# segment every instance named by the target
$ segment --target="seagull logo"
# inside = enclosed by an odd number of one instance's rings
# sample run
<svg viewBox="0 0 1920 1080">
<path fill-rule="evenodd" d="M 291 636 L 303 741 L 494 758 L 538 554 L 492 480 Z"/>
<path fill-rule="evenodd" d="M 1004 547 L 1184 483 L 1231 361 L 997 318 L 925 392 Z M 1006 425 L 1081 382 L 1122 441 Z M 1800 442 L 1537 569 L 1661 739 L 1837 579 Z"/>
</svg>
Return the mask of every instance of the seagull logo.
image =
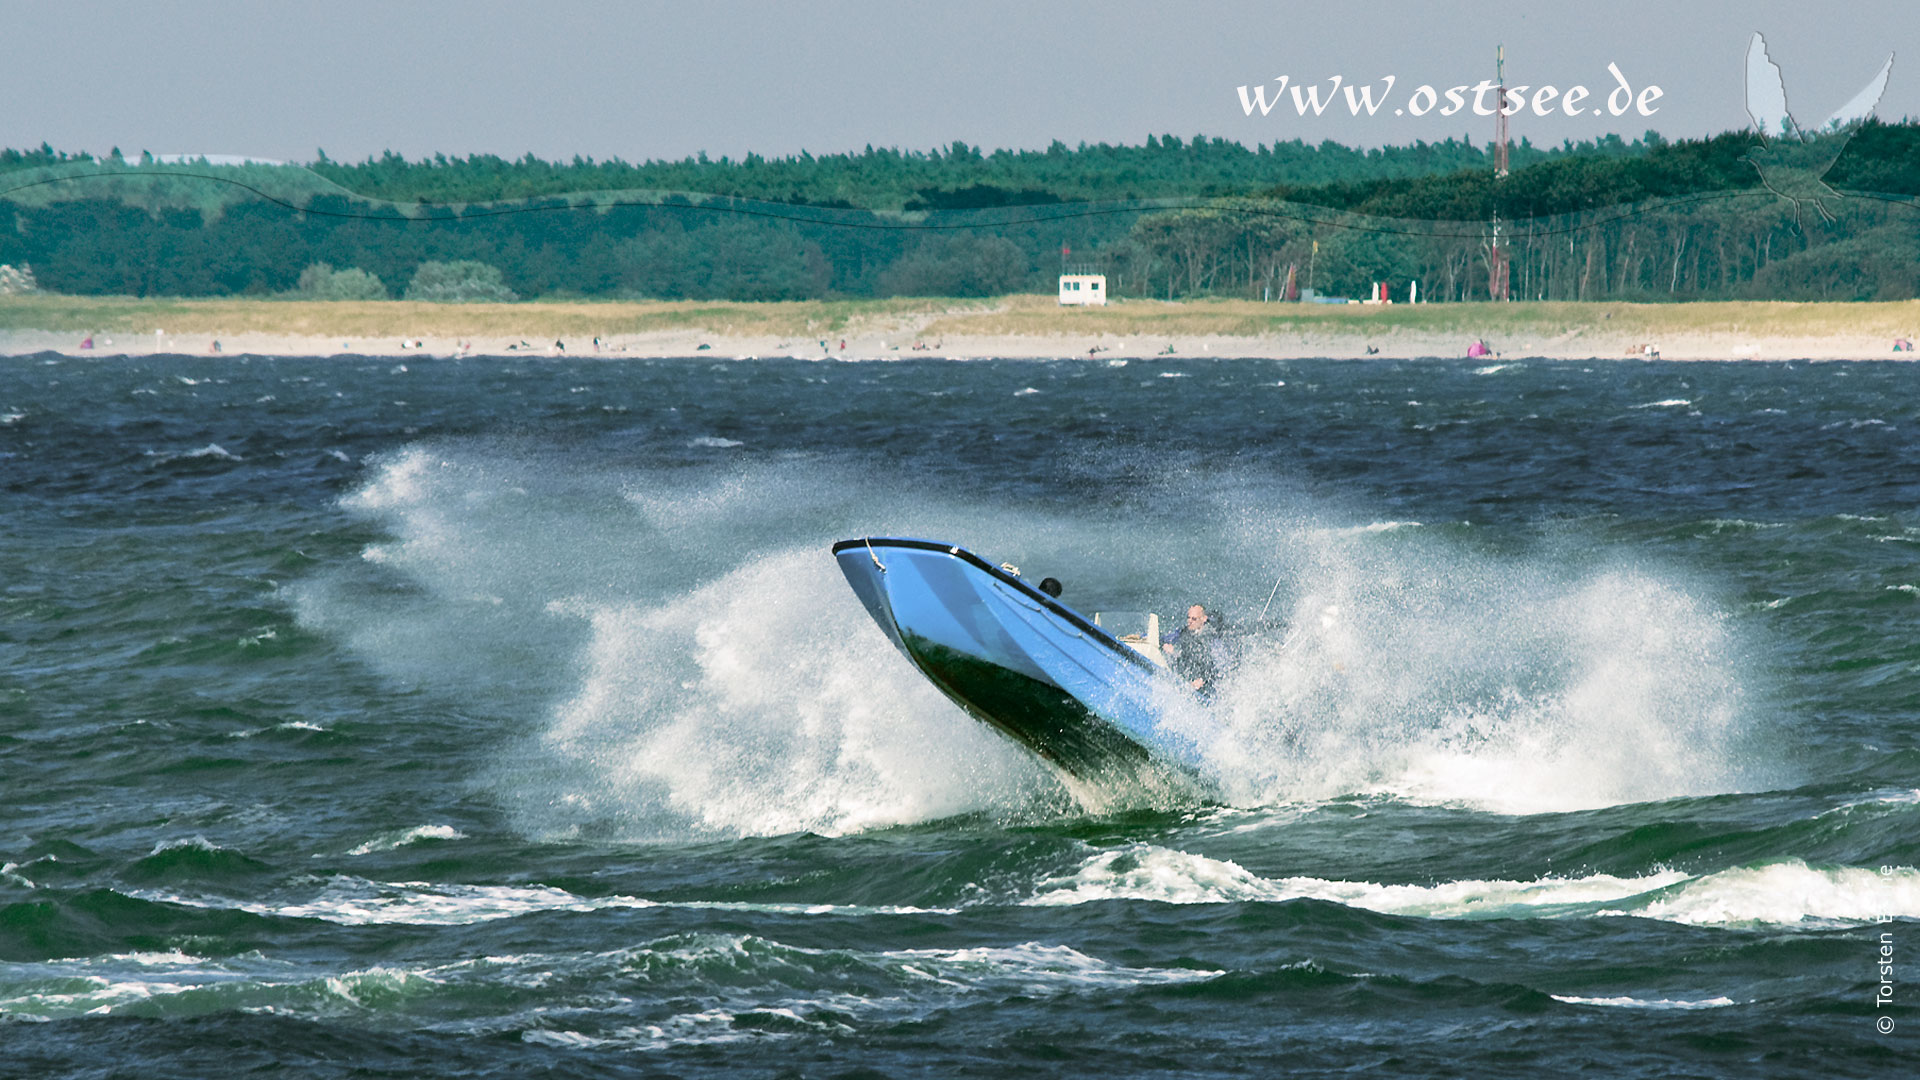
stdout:
<svg viewBox="0 0 1920 1080">
<path fill-rule="evenodd" d="M 1769 57 L 1763 36 L 1756 31 L 1751 40 L 1746 59 L 1746 109 L 1762 141 L 1745 158 L 1758 170 L 1763 185 L 1795 206 L 1796 221 L 1804 225 L 1804 208 L 1810 204 L 1827 222 L 1836 219 L 1827 202 L 1844 197 L 1824 182 L 1824 177 L 1844 149 L 1854 132 L 1871 116 L 1885 90 L 1893 62 L 1892 54 L 1870 82 L 1817 129 L 1807 130 L 1789 113 L 1781 70 Z"/>
</svg>

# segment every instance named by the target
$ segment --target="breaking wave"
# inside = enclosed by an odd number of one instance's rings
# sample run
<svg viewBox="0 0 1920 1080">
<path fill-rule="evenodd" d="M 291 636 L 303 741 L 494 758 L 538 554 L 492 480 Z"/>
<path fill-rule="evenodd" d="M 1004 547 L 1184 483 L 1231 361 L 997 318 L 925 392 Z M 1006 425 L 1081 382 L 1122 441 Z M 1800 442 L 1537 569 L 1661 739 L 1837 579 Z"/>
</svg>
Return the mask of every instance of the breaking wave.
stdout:
<svg viewBox="0 0 1920 1080">
<path fill-rule="evenodd" d="M 1604 917 L 1634 916 L 1691 925 L 1841 926 L 1867 924 L 1894 918 L 1920 918 L 1920 870 L 1893 867 L 1884 872 L 1852 867 L 1816 868 L 1794 858 L 1694 875 L 1672 869 L 1635 876 L 1546 877 L 1531 881 L 1463 880 L 1427 885 L 1337 881 L 1308 877 L 1266 879 L 1232 862 L 1146 844 L 1135 844 L 1090 855 L 1073 873 L 1043 881 L 1027 904 L 1056 907 L 1116 899 L 1179 904 L 1320 900 L 1390 915 L 1451 919 Z"/>
<path fill-rule="evenodd" d="M 643 1049 L 852 1031 L 851 1025 L 908 1021 L 972 1003 L 1018 997 L 1054 998 L 1201 982 L 1221 976 L 1218 970 L 1136 967 L 1107 961 L 1066 946 L 1033 942 L 999 947 L 877 950 L 805 948 L 750 934 L 688 933 L 601 953 L 488 955 L 438 964 L 395 963 L 344 971 L 319 971 L 253 954 L 217 960 L 177 953 L 120 955 L 17 965 L 0 974 L 0 1008 L 21 1019 L 54 1020 L 89 1015 L 179 1018 L 242 1010 L 398 1024 L 428 1022 L 469 1034 L 507 1035 L 532 1043 L 569 1047 L 608 1046 Z M 630 1008 L 621 995 L 661 996 L 677 1006 L 665 1012 Z"/>
<path fill-rule="evenodd" d="M 1816 866 L 1791 858 L 1696 873 L 1657 866 L 1632 875 L 1546 876 L 1531 880 L 1467 879 L 1424 884 L 1259 875 L 1230 860 L 1139 842 L 1090 853 L 1063 873 L 1014 871 L 1028 881 L 1006 896 L 969 898 L 955 906 L 655 899 L 625 894 L 586 896 L 544 884 L 506 885 L 376 881 L 340 874 L 314 883 L 306 895 L 272 900 L 240 900 L 167 890 L 136 890 L 128 895 L 147 901 L 356 926 L 464 926 L 541 914 L 672 908 L 837 918 L 877 915 L 945 915 L 983 906 L 1066 907 L 1114 901 L 1185 905 L 1319 901 L 1392 916 L 1449 920 L 1606 918 L 1633 917 L 1707 927 L 1772 926 L 1817 929 L 1874 924 L 1893 919 L 1920 919 L 1920 869 Z"/>
</svg>

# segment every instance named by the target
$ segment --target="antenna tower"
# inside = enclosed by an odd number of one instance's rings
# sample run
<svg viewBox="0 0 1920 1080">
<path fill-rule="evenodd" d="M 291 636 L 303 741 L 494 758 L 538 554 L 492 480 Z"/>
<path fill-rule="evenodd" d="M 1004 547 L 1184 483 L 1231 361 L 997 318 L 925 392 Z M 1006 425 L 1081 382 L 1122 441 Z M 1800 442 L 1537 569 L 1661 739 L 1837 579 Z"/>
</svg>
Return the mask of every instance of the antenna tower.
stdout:
<svg viewBox="0 0 1920 1080">
<path fill-rule="evenodd" d="M 1495 115 L 1496 132 L 1493 150 L 1495 184 L 1509 176 L 1508 96 L 1504 78 L 1504 45 L 1499 45 L 1496 52 L 1496 69 L 1498 85 L 1498 104 Z M 1489 299 L 1495 301 L 1506 301 L 1510 299 L 1510 274 L 1507 251 L 1501 235 L 1502 224 L 1496 210 L 1492 224 L 1492 238 L 1488 261 L 1489 269 Z"/>
<path fill-rule="evenodd" d="M 1504 45 L 1497 46 L 1496 63 L 1498 90 L 1498 106 L 1496 112 L 1496 131 L 1494 143 L 1494 171 L 1496 179 L 1504 179 L 1509 173 L 1508 97 L 1504 77 Z"/>
</svg>

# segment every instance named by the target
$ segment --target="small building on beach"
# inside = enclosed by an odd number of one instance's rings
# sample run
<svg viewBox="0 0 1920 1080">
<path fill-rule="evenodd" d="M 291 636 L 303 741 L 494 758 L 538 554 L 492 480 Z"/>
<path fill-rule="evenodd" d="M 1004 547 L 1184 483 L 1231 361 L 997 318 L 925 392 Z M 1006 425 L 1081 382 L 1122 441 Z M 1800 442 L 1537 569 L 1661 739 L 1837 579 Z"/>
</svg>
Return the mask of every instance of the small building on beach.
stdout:
<svg viewBox="0 0 1920 1080">
<path fill-rule="evenodd" d="M 1106 277 L 1102 274 L 1062 274 L 1059 278 L 1059 304 L 1064 305 L 1107 305 Z"/>
</svg>

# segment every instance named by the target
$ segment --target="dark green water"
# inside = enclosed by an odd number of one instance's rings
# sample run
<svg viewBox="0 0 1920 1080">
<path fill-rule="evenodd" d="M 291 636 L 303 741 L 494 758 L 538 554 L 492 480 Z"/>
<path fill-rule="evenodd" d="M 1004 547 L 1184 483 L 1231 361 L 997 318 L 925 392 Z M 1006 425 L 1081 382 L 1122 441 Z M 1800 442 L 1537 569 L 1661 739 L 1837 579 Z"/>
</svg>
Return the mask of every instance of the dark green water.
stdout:
<svg viewBox="0 0 1920 1080">
<path fill-rule="evenodd" d="M 415 361 L 24 357 L 0 366 L 0 1075 L 173 1077 L 261 1071 L 323 1076 L 928 1075 L 1883 1076 L 1903 1073 L 1916 1033 L 1907 950 L 1920 947 L 1920 368 L 1895 364 L 1064 362 Z M 1066 581 L 1069 604 L 1171 612 L 1196 599 L 1246 621 L 1267 601 L 1294 629 L 1286 650 L 1248 655 L 1218 698 L 1220 806 L 1131 806 L 1076 791 L 950 706 L 893 652 L 840 580 L 827 546 L 862 533 L 934 536 Z M 1893 1003 L 1877 1006 L 1882 940 L 1891 944 Z"/>
</svg>

